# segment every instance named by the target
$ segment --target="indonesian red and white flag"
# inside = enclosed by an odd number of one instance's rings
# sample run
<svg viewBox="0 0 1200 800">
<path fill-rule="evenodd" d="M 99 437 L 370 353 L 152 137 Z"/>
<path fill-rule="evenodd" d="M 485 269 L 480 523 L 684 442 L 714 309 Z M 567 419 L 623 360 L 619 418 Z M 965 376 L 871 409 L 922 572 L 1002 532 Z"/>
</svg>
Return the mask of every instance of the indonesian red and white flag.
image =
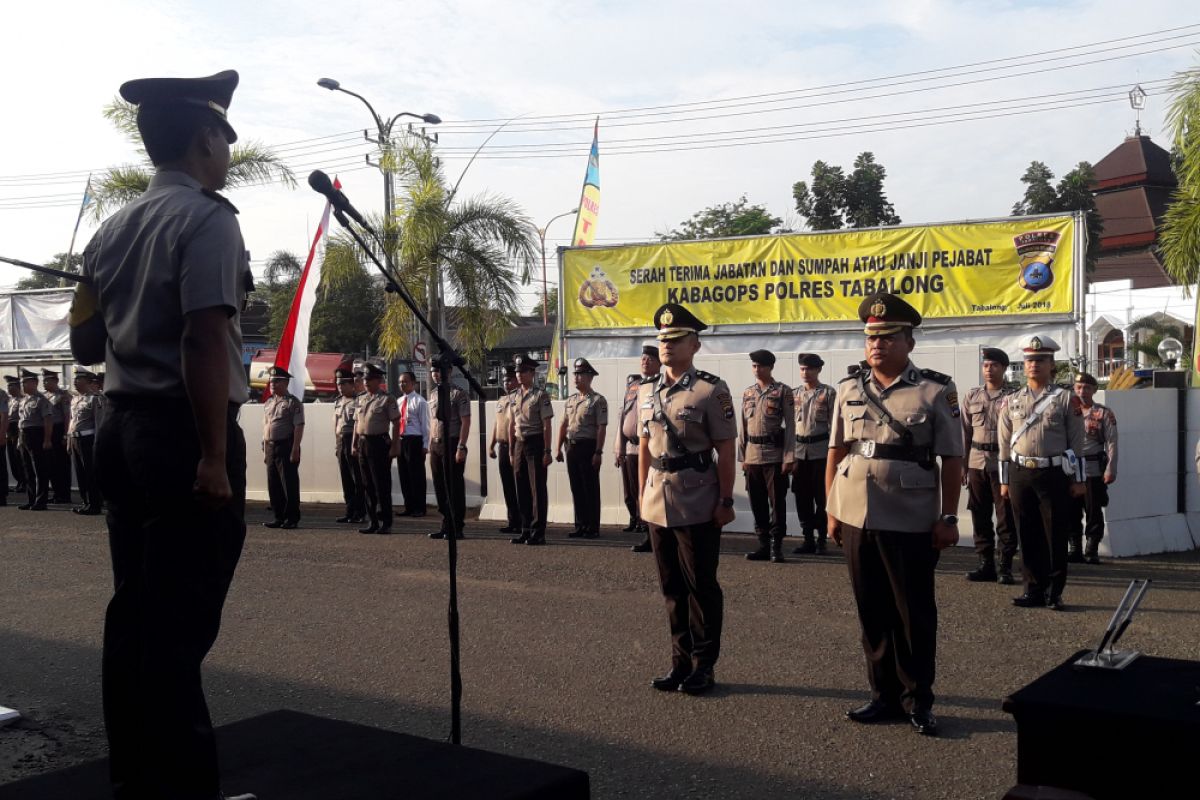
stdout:
<svg viewBox="0 0 1200 800">
<path fill-rule="evenodd" d="M 321 277 L 321 262 L 316 258 L 319 246 L 323 252 L 328 233 L 331 204 L 327 201 L 303 269 L 277 352 L 276 365 L 288 371 L 292 376 L 289 386 L 289 393 L 303 401 L 308 378 L 306 365 L 308 354 L 310 322 Z M 340 181 L 335 177 L 333 183 L 335 189 L 341 189 Z"/>
</svg>

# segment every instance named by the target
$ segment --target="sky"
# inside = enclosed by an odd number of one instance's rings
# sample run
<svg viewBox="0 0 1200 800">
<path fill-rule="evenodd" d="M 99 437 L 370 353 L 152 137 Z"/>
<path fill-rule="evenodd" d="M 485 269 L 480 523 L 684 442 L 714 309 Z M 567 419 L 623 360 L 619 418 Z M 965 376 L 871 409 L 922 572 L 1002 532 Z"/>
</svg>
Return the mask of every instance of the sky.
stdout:
<svg viewBox="0 0 1200 800">
<path fill-rule="evenodd" d="M 242 79 L 228 113 L 241 138 L 276 147 L 300 179 L 294 190 L 277 184 L 231 190 L 255 266 L 277 250 L 306 251 L 323 202 L 303 180 L 315 167 L 340 175 L 347 195 L 362 211 L 382 210 L 382 176 L 363 162 L 373 147 L 361 134 L 375 123 L 358 99 L 316 86 L 319 77 L 336 78 L 387 117 L 403 111 L 438 114 L 438 149 L 451 180 L 457 180 L 471 151 L 504 121 L 518 118 L 495 136 L 463 176 L 461 193 L 509 197 L 538 225 L 577 206 L 595 117 L 600 116 L 601 207 L 597 243 L 636 241 L 670 229 L 706 206 L 747 198 L 799 229 L 791 185 L 807 177 L 816 159 L 850 168 L 857 153 L 870 150 L 887 169 L 886 192 L 905 224 L 1005 216 L 1024 191 L 1019 177 L 1032 160 L 1044 161 L 1059 176 L 1083 159 L 1095 163 L 1132 132 L 1136 120 L 1125 93 L 1138 82 L 1150 92 L 1141 128 L 1166 147 L 1167 78 L 1200 64 L 1200 11 L 1186 17 L 1180 0 L 1033 2 L 921 0 L 843 3 L 763 0 L 746 5 L 698 1 L 608 2 L 459 0 L 358 3 L 106 0 L 106 2 L 20 3 L 7 10 L 0 64 L 7 76 L 0 166 L 0 255 L 40 263 L 67 249 L 88 172 L 137 161 L 135 149 L 100 114 L 126 79 L 156 76 L 199 76 L 236 68 Z M 553 248 L 571 238 L 570 217 L 556 221 L 546 236 L 554 284 Z M 0 286 L 13 284 L 24 272 L 0 265 Z M 85 217 L 75 250 L 81 250 L 97 224 Z M 540 283 L 521 289 L 526 309 L 540 297 Z"/>
</svg>

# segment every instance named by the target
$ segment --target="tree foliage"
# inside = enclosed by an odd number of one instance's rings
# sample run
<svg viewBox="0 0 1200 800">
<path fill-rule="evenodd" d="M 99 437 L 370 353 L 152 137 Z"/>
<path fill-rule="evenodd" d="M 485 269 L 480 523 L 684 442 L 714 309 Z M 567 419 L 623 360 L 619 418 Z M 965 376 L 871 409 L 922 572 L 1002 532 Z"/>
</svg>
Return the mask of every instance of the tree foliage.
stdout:
<svg viewBox="0 0 1200 800">
<path fill-rule="evenodd" d="M 31 271 L 27 276 L 19 279 L 15 286 L 16 290 L 26 290 L 56 288 L 63 286 L 62 279 L 43 273 Z M 43 266 L 75 274 L 80 274 L 83 258 L 79 253 L 72 254 L 68 264 L 67 254 L 63 252 L 57 254 Z"/>
<path fill-rule="evenodd" d="M 657 234 L 660 240 L 667 241 L 706 239 L 735 236 L 760 235 L 776 232 L 783 220 L 770 214 L 764 206 L 750 204 L 743 194 L 737 201 L 713 206 L 696 213 L 673 230 Z"/>
<path fill-rule="evenodd" d="M 852 172 L 847 176 L 842 167 L 819 161 L 814 162 L 811 173 L 812 185 L 800 180 L 793 185 L 793 195 L 796 211 L 807 219 L 807 226 L 812 230 L 834 230 L 846 227 L 863 228 L 899 224 L 901 220 L 884 192 L 885 169 L 868 150 L 856 156 Z"/>
<path fill-rule="evenodd" d="M 1172 97 L 1167 116 L 1178 186 L 1173 194 L 1161 229 L 1160 246 L 1166 271 L 1176 281 L 1185 285 L 1197 282 L 1200 266 L 1200 68 L 1193 68 L 1176 75 L 1170 90 Z"/>
<path fill-rule="evenodd" d="M 558 302 L 559 292 L 558 287 L 549 287 L 547 292 L 548 306 L 548 318 L 556 318 L 558 314 Z M 539 298 L 530 315 L 536 317 L 541 317 L 543 313 L 543 303 L 539 292 Z"/>
<path fill-rule="evenodd" d="M 1022 199 L 1013 205 L 1012 212 L 1013 216 L 1081 211 L 1086 212 L 1087 241 L 1086 267 L 1089 272 L 1094 269 L 1100 248 L 1100 238 L 1103 231 L 1103 221 L 1096 208 L 1095 196 L 1090 186 L 1096 181 L 1092 165 L 1086 161 L 1079 162 L 1074 169 L 1064 175 L 1055 186 L 1052 182 L 1055 176 L 1047 165 L 1033 160 L 1020 180 L 1027 186 Z"/>
<path fill-rule="evenodd" d="M 1166 365 L 1158 352 L 1158 347 L 1163 340 L 1170 337 L 1177 339 L 1184 347 L 1184 352 L 1179 362 L 1186 366 L 1191 363 L 1190 353 L 1192 343 L 1183 325 L 1172 320 L 1168 320 L 1156 315 L 1139 318 L 1131 323 L 1128 330 L 1131 335 L 1131 340 L 1126 343 L 1127 358 L 1131 360 L 1134 353 L 1142 355 L 1146 364 L 1154 368 L 1164 368 Z M 1144 330 L 1148 335 L 1140 341 L 1132 341 L 1132 334 Z"/>
</svg>

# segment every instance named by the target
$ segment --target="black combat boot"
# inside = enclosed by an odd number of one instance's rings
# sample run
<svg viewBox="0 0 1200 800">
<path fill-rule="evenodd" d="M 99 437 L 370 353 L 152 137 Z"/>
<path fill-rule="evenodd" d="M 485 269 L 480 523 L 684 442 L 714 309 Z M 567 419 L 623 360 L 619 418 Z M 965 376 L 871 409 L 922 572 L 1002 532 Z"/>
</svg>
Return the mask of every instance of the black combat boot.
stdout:
<svg viewBox="0 0 1200 800">
<path fill-rule="evenodd" d="M 1072 536 L 1069 541 L 1069 549 L 1067 559 L 1068 563 L 1084 563 L 1084 558 L 1082 546 L 1082 537 Z"/>
<path fill-rule="evenodd" d="M 999 575 L 998 579 L 1001 584 L 1006 585 L 1012 585 L 1015 583 L 1012 572 L 1013 558 L 1013 554 L 1002 554 L 999 570 Z"/>
<path fill-rule="evenodd" d="M 980 556 L 980 566 L 976 570 L 966 573 L 966 579 L 971 582 L 995 582 L 997 579 L 997 573 L 993 557 L 988 557 Z"/>
<path fill-rule="evenodd" d="M 782 549 L 782 541 L 774 541 L 771 547 L 771 554 L 770 559 L 772 563 L 786 563 L 786 559 L 784 556 Z"/>
<path fill-rule="evenodd" d="M 817 552 L 817 550 L 812 531 L 807 530 L 803 531 L 804 543 L 793 549 L 793 554 L 812 554 Z"/>
<path fill-rule="evenodd" d="M 1101 564 L 1098 554 L 1099 539 L 1088 538 L 1084 553 L 1084 561 L 1089 564 L 1096 565 Z"/>
<path fill-rule="evenodd" d="M 769 561 L 771 554 L 771 546 L 769 542 L 761 540 L 758 548 L 745 556 L 746 560 L 753 561 Z"/>
</svg>

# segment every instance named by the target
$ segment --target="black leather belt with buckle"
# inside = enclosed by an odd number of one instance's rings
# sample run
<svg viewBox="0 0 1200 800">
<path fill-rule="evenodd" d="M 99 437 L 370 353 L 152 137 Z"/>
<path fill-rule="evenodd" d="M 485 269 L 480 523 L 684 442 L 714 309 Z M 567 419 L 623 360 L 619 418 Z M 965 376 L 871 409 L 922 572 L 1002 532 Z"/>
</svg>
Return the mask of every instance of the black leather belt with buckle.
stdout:
<svg viewBox="0 0 1200 800">
<path fill-rule="evenodd" d="M 806 436 L 801 436 L 797 435 L 795 438 L 796 443 L 801 444 L 809 444 L 827 440 L 829 439 L 829 433 Z"/>
<path fill-rule="evenodd" d="M 783 441 L 783 432 L 780 431 L 773 434 L 758 436 L 748 435 L 746 440 L 750 443 L 760 445 L 781 445 Z"/>
<path fill-rule="evenodd" d="M 691 468 L 698 471 L 705 470 L 714 463 L 711 452 L 699 452 L 676 457 L 658 458 L 652 458 L 650 462 L 654 468 L 664 472 L 672 473 Z"/>
<path fill-rule="evenodd" d="M 980 443 L 972 442 L 970 448 L 986 452 L 998 452 L 998 443 Z"/>
<path fill-rule="evenodd" d="M 857 440 L 849 444 L 849 451 L 867 458 L 877 459 L 907 461 L 922 463 L 930 463 L 934 461 L 934 455 L 931 448 L 877 443 L 873 441 Z"/>
</svg>

